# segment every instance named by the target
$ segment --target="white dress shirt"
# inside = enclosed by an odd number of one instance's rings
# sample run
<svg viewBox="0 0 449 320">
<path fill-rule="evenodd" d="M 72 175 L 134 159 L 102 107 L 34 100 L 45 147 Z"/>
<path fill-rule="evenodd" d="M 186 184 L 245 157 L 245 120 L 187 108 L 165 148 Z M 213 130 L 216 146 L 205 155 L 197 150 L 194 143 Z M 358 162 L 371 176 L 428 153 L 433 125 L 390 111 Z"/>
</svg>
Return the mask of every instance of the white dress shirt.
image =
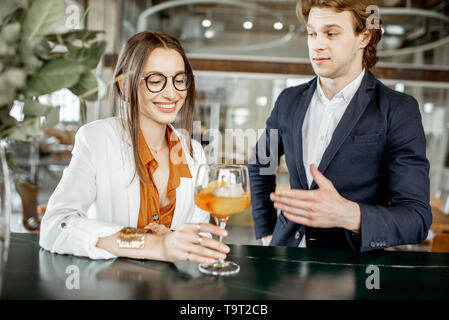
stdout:
<svg viewBox="0 0 449 320">
<path fill-rule="evenodd" d="M 309 189 L 313 181 L 309 166 L 313 163 L 317 169 L 323 155 L 331 140 L 334 132 L 346 109 L 352 99 L 360 86 L 365 72 L 364 68 L 357 78 L 356 78 L 330 100 L 327 99 L 320 85 L 319 77 L 317 80 L 317 88 L 312 98 L 304 119 L 302 128 L 303 146 L 303 163 L 305 168 Z M 306 238 L 305 233 L 298 247 L 306 247 Z"/>
</svg>

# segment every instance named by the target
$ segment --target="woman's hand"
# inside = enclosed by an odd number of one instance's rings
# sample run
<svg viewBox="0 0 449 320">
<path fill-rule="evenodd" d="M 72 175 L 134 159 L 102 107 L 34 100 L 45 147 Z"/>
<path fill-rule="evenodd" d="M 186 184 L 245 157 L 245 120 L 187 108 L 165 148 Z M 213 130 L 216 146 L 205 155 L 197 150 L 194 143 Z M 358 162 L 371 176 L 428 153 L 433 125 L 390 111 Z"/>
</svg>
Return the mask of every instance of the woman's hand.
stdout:
<svg viewBox="0 0 449 320">
<path fill-rule="evenodd" d="M 173 262 L 187 260 L 199 263 L 214 263 L 218 259 L 225 259 L 227 253 L 231 250 L 228 246 L 222 242 L 206 237 L 202 237 L 199 232 L 211 233 L 210 234 L 224 237 L 228 235 L 227 231 L 222 229 L 217 226 L 207 223 L 186 223 L 179 229 L 173 232 L 163 235 L 164 238 L 162 242 L 163 250 L 166 261 Z"/>
<path fill-rule="evenodd" d="M 148 229 L 151 230 L 152 233 L 156 235 L 165 235 L 171 232 L 171 230 L 164 225 L 151 222 L 153 223 L 149 223 L 146 227 L 145 225 L 144 229 Z"/>
</svg>

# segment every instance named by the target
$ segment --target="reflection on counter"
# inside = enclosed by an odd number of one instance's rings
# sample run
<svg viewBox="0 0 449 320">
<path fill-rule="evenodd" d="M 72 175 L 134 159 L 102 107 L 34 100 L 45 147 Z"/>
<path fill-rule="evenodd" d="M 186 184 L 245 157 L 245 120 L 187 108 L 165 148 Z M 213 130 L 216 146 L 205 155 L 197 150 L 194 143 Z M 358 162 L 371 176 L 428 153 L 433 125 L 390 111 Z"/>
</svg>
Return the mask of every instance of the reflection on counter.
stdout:
<svg viewBox="0 0 449 320">
<path fill-rule="evenodd" d="M 154 261 L 147 263 L 143 261 L 128 259 L 94 260 L 72 256 L 53 254 L 40 248 L 39 255 L 39 271 L 40 277 L 47 285 L 40 290 L 45 291 L 45 299 L 73 299 L 78 291 L 81 299 L 139 299 L 143 296 L 147 299 L 163 299 L 172 300 L 189 298 L 193 300 L 200 299 L 218 299 L 224 295 L 226 289 L 219 278 L 211 276 L 203 277 L 198 270 L 197 264 L 192 262 L 179 262 L 174 264 Z M 99 290 L 105 292 L 107 296 L 97 297 L 93 293 Z M 167 272 L 176 276 L 166 277 Z M 189 278 L 192 281 L 184 281 Z"/>
</svg>

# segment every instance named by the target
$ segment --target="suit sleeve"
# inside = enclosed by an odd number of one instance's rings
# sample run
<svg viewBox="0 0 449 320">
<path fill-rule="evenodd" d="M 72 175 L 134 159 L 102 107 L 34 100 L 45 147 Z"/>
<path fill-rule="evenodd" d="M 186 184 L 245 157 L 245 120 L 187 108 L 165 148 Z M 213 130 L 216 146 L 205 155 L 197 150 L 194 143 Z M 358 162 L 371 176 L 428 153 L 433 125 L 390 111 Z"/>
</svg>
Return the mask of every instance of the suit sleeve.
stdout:
<svg viewBox="0 0 449 320">
<path fill-rule="evenodd" d="M 278 111 L 282 95 L 282 92 L 275 104 L 270 116 L 266 122 L 266 128 L 257 143 L 248 163 L 248 168 L 250 179 L 252 213 L 255 226 L 256 240 L 272 234 L 277 220 L 277 214 L 272 202 L 269 197 L 271 192 L 275 191 L 276 183 L 276 172 L 280 158 L 284 153 L 283 145 L 279 126 Z"/>
<path fill-rule="evenodd" d="M 39 243 L 41 247 L 52 252 L 62 254 L 70 254 L 88 257 L 92 259 L 108 259 L 117 257 L 107 251 L 96 247 L 99 238 L 111 235 L 119 231 L 123 226 L 89 218 L 87 212 L 94 201 L 96 196 L 96 171 L 89 140 L 84 127 L 81 127 L 76 134 L 75 143 L 72 153 L 72 158 L 69 165 L 64 171 L 62 178 L 49 200 L 46 212 L 42 220 Z"/>
<path fill-rule="evenodd" d="M 386 207 L 359 203 L 361 214 L 361 231 L 358 237 L 347 230 L 347 237 L 354 249 L 358 251 L 369 251 L 399 245 L 420 243 L 426 239 L 432 220 L 432 215 L 429 202 L 430 198 L 429 163 L 426 157 L 426 141 L 421 119 L 418 103 L 412 96 L 401 96 L 402 100 L 392 113 L 388 122 L 387 143 L 383 158 L 383 172 L 386 176 L 390 205 Z"/>
</svg>

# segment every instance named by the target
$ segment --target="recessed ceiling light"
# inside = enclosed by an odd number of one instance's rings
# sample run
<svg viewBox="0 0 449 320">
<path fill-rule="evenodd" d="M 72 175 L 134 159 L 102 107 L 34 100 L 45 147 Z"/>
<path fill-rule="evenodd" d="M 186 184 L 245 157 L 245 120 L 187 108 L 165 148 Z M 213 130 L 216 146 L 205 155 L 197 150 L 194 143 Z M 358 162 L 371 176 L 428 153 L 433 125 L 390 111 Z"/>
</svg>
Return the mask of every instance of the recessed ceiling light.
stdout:
<svg viewBox="0 0 449 320">
<path fill-rule="evenodd" d="M 243 28 L 247 30 L 248 30 L 252 29 L 253 25 L 254 24 L 250 21 L 245 21 L 243 24 Z"/>
<path fill-rule="evenodd" d="M 208 29 L 210 30 L 206 30 L 204 33 L 204 36 L 209 39 L 214 37 L 215 35 L 215 31 L 211 29 Z"/>
<path fill-rule="evenodd" d="M 283 28 L 283 24 L 280 22 L 275 22 L 273 25 L 274 29 L 278 30 L 282 30 Z"/>
<path fill-rule="evenodd" d="M 397 83 L 395 86 L 395 90 L 399 92 L 404 92 L 405 88 L 404 84 L 402 83 Z"/>
<path fill-rule="evenodd" d="M 434 104 L 432 103 L 425 103 L 423 108 L 425 113 L 432 113 L 434 110 Z"/>
<path fill-rule="evenodd" d="M 267 104 L 268 100 L 266 96 L 260 96 L 256 98 L 256 104 L 260 107 L 265 107 Z"/>
<path fill-rule="evenodd" d="M 206 28 L 210 27 L 212 24 L 211 20 L 207 19 L 203 19 L 205 20 L 202 20 L 202 26 Z"/>
<path fill-rule="evenodd" d="M 403 35 L 405 34 L 405 30 L 403 26 L 399 25 L 387 25 L 385 28 L 386 33 L 390 34 L 391 35 Z"/>
</svg>

